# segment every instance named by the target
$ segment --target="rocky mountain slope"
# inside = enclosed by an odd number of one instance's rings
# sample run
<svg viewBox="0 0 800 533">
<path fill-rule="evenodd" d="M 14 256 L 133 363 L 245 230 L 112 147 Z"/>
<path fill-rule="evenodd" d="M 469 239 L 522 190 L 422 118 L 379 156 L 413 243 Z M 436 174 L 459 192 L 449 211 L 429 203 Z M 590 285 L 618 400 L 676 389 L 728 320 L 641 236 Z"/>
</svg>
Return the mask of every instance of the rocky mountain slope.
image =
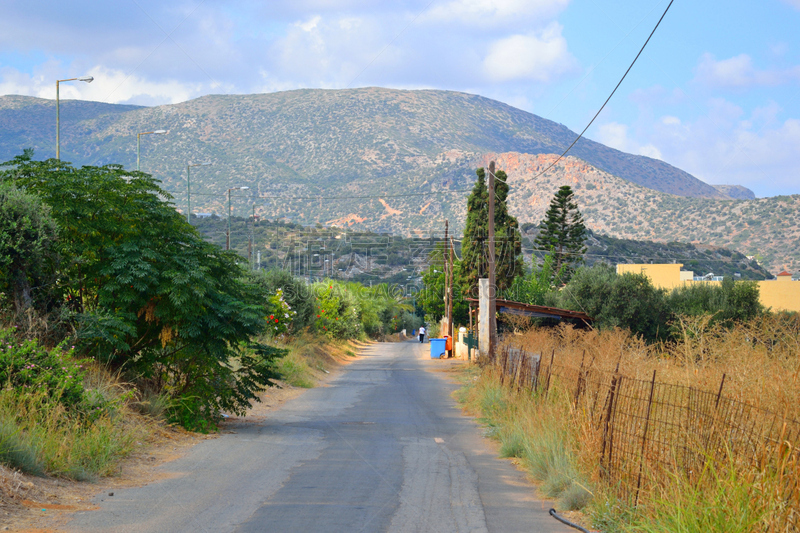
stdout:
<svg viewBox="0 0 800 533">
<path fill-rule="evenodd" d="M 533 178 L 551 164 L 557 156 L 504 153 L 484 155 L 484 163 L 493 158 L 508 174 L 511 191 L 509 195 L 510 210 L 522 223 L 537 223 L 542 219 L 551 199 L 560 185 L 568 184 L 576 191 L 577 202 L 588 227 L 596 232 L 620 238 L 647 241 L 702 243 L 729 248 L 758 259 L 774 273 L 784 269 L 795 272 L 800 266 L 800 195 L 782 196 L 749 200 L 720 200 L 680 197 L 645 188 L 597 169 L 577 158 L 567 157 L 541 177 Z"/>
<path fill-rule="evenodd" d="M 227 215 L 227 189 L 248 186 L 231 194 L 233 215 L 245 216 L 252 213 L 308 225 L 318 223 L 422 237 L 441 230 L 447 218 L 456 232 L 461 232 L 467 195 L 474 181 L 476 167 L 495 157 L 512 178 L 511 205 L 522 221 L 537 222 L 559 182 L 575 183 L 590 227 L 616 237 L 666 241 L 683 240 L 730 246 L 750 255 L 760 254 L 772 270 L 796 265 L 798 202 L 796 196 L 734 201 L 730 197 L 748 194 L 739 188 L 717 189 L 662 161 L 623 153 L 584 138 L 573 149 L 570 156 L 546 175 L 533 181 L 533 175 L 574 139 L 575 134 L 562 125 L 480 96 L 444 91 L 408 91 L 370 88 L 347 90 L 304 90 L 258 95 L 212 95 L 178 104 L 153 107 L 119 106 L 90 102 L 62 101 L 62 159 L 79 164 L 121 163 L 133 169 L 136 159 L 136 132 L 169 129 L 169 135 L 142 137 L 142 169 L 161 179 L 180 210 L 187 209 L 187 164 L 207 160 L 213 165 L 191 169 L 192 211 Z M 37 159 L 54 156 L 54 101 L 18 96 L 3 96 L 0 102 L 0 160 L 7 160 L 33 146 Z"/>
</svg>

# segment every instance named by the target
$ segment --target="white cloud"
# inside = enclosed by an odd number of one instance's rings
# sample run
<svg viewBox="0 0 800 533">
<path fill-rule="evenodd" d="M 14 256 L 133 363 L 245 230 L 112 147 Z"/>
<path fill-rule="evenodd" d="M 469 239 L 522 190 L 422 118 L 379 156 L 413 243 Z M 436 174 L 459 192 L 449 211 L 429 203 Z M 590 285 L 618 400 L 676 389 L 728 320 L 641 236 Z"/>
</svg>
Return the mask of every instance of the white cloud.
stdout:
<svg viewBox="0 0 800 533">
<path fill-rule="evenodd" d="M 800 0 L 782 0 L 784 3 L 796 9 L 800 10 Z"/>
<path fill-rule="evenodd" d="M 479 26 L 513 23 L 518 23 L 522 21 L 538 20 L 548 22 L 567 7 L 570 0 L 452 0 L 442 4 L 436 4 L 424 15 L 423 19 L 438 22 L 453 22 Z"/>
<path fill-rule="evenodd" d="M 800 193 L 797 177 L 800 173 L 800 155 L 796 148 L 800 143 L 800 120 L 792 118 L 779 120 L 777 116 L 778 108 L 774 103 L 770 103 L 747 114 L 739 107 L 725 100 L 713 99 L 708 102 L 706 113 L 695 120 L 676 122 L 663 117 L 640 129 L 648 132 L 642 138 L 659 149 L 667 162 L 709 183 L 720 184 L 738 184 L 750 188 L 760 196 Z M 621 136 L 618 129 L 607 130 L 607 138 L 613 140 L 621 138 L 630 144 L 627 135 Z"/>
<path fill-rule="evenodd" d="M 751 57 L 747 54 L 743 54 L 719 61 L 711 54 L 706 53 L 700 59 L 695 71 L 695 80 L 707 86 L 715 88 L 746 88 L 756 86 L 776 86 L 800 79 L 800 67 L 794 67 L 786 69 L 766 70 L 760 70 L 754 67 Z"/>
<path fill-rule="evenodd" d="M 152 81 L 139 76 L 103 66 L 96 66 L 87 70 L 80 70 L 69 67 L 65 69 L 56 62 L 51 61 L 43 65 L 32 75 L 9 68 L 0 69 L 0 94 L 17 94 L 50 99 L 55 99 L 55 80 L 65 77 L 58 72 L 69 71 L 81 76 L 86 75 L 94 77 L 94 82 L 88 83 L 75 81 L 60 84 L 60 99 L 77 99 L 116 103 L 131 103 L 143 105 L 150 105 L 181 102 L 210 92 L 212 84 L 189 83 L 170 80 Z"/>
<path fill-rule="evenodd" d="M 627 125 L 614 122 L 610 122 L 601 125 L 598 129 L 597 140 L 603 144 L 621 151 L 649 157 L 656 159 L 663 159 L 660 151 L 655 145 L 651 144 L 641 145 L 629 137 Z"/>
<path fill-rule="evenodd" d="M 661 123 L 665 125 L 672 126 L 680 125 L 681 124 L 681 120 L 677 117 L 671 116 L 663 116 L 661 119 Z"/>
<path fill-rule="evenodd" d="M 483 62 L 484 71 L 496 82 L 526 79 L 544 82 L 549 82 L 577 68 L 577 62 L 568 50 L 566 41 L 561 34 L 562 26 L 556 23 L 551 23 L 542 32 L 523 35 L 514 35 L 494 42 L 490 47 L 488 53 Z"/>
</svg>

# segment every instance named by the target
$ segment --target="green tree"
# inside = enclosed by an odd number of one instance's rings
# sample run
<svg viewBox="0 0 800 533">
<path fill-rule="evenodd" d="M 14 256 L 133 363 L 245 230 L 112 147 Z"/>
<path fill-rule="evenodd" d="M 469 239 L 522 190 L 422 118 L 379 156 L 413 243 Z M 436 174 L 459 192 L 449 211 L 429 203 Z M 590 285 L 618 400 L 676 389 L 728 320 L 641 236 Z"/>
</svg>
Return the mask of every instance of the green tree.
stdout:
<svg viewBox="0 0 800 533">
<path fill-rule="evenodd" d="M 757 283 L 752 281 L 735 281 L 729 277 L 725 277 L 720 285 L 714 285 L 706 283 L 693 283 L 687 286 L 674 289 L 668 296 L 667 303 L 671 312 L 676 315 L 686 315 L 695 316 L 705 314 L 713 314 L 712 323 L 720 320 L 727 328 L 735 322 L 741 322 L 753 319 L 763 312 L 763 307 L 760 303 L 759 296 L 759 289 Z"/>
<path fill-rule="evenodd" d="M 34 305 L 33 288 L 39 289 L 37 295 L 48 294 L 53 281 L 58 259 L 56 248 L 58 227 L 55 221 L 50 215 L 50 209 L 35 196 L 18 189 L 10 184 L 0 182 L 0 292 L 11 291 L 15 312 L 19 313 Z M 37 302 L 43 306 L 47 303 L 40 297 Z"/>
<path fill-rule="evenodd" d="M 671 315 L 667 308 L 664 290 L 655 288 L 645 274 L 629 274 L 617 275 L 614 268 L 604 263 L 597 263 L 590 268 L 579 268 L 574 276 L 559 294 L 559 306 L 568 309 L 585 312 L 594 319 L 594 326 L 603 329 L 618 327 L 643 336 L 648 342 L 668 338 Z"/>
<path fill-rule="evenodd" d="M 81 352 L 93 356 L 111 368 L 124 370 L 134 379 L 170 393 L 176 400 L 173 418 L 190 427 L 205 429 L 213 425 L 222 411 L 243 413 L 262 386 L 271 383 L 270 359 L 281 353 L 264 346 L 249 349 L 251 339 L 265 330 L 267 317 L 274 312 L 270 298 L 255 285 L 245 282 L 238 256 L 204 241 L 169 202 L 171 196 L 148 174 L 127 171 L 118 165 L 75 168 L 68 163 L 54 160 L 35 162 L 27 154 L 5 164 L 0 179 L 36 194 L 46 203 L 59 226 L 59 251 L 64 259 L 59 277 L 78 332 L 77 344 Z"/>
<path fill-rule="evenodd" d="M 586 251 L 585 243 L 587 236 L 582 216 L 574 199 L 574 194 L 569 185 L 561 186 L 552 200 L 543 220 L 539 223 L 539 233 L 534 241 L 537 247 L 543 251 L 553 251 L 555 259 L 554 273 L 562 272 L 560 282 L 567 282 L 575 271 L 576 267 L 584 262 L 583 255 Z"/>
<path fill-rule="evenodd" d="M 463 295 L 475 298 L 478 296 L 478 279 L 488 277 L 488 191 L 484 168 L 479 168 L 476 172 L 478 178 L 467 201 L 467 217 L 462 244 L 462 256 L 460 272 L 456 280 Z M 502 291 L 511 286 L 515 278 L 525 274 L 522 256 L 521 237 L 517 220 L 508 213 L 507 198 L 509 189 L 505 172 L 497 170 L 495 184 L 495 211 L 494 215 L 495 237 L 495 278 L 498 291 Z"/>
<path fill-rule="evenodd" d="M 554 258 L 552 254 L 547 254 L 544 258 L 543 264 L 538 268 L 534 265 L 529 273 L 523 276 L 516 277 L 510 287 L 502 294 L 504 298 L 518 302 L 536 305 L 546 305 L 546 296 L 554 290 L 553 279 L 560 277 L 553 274 L 553 268 Z"/>
</svg>

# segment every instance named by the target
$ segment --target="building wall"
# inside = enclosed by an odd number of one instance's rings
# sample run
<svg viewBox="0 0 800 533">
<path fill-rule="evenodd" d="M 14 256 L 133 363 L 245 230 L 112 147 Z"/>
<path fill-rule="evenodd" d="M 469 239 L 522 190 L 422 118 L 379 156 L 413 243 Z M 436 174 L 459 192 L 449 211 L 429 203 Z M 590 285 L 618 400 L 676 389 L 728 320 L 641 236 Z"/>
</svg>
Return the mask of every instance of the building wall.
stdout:
<svg viewBox="0 0 800 533">
<path fill-rule="evenodd" d="M 775 311 L 781 310 L 796 311 L 800 312 L 800 281 L 792 281 L 790 276 L 782 276 L 775 280 L 759 281 L 760 298 L 761 304 Z"/>
<path fill-rule="evenodd" d="M 683 265 L 679 263 L 673 264 L 618 264 L 616 270 L 619 275 L 626 273 L 640 274 L 643 273 L 649 277 L 654 286 L 661 288 L 665 288 L 670 290 L 683 285 L 681 278 L 680 270 Z"/>
<path fill-rule="evenodd" d="M 777 280 L 767 280 L 757 282 L 759 290 L 761 304 L 775 311 L 795 311 L 800 312 L 800 281 L 792 281 L 789 276 L 782 276 Z M 671 290 L 675 288 L 693 283 L 706 283 L 720 285 L 720 281 L 698 281 L 688 280 L 686 275 L 681 273 L 682 264 L 617 264 L 617 274 L 630 273 L 644 273 L 649 277 L 654 286 Z"/>
</svg>

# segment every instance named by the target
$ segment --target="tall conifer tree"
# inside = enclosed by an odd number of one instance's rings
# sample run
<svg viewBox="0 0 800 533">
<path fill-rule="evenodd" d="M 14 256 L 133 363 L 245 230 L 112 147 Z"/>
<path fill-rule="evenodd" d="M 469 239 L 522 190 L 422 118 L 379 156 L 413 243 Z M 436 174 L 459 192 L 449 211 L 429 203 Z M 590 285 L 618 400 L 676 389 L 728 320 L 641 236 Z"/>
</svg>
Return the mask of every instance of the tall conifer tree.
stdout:
<svg viewBox="0 0 800 533">
<path fill-rule="evenodd" d="M 488 277 L 488 190 L 484 168 L 479 168 L 476 172 L 478 178 L 467 202 L 467 218 L 462 245 L 462 261 L 458 282 L 464 295 L 471 297 L 478 297 L 478 279 Z M 507 177 L 504 171 L 497 171 L 495 183 L 495 263 L 496 282 L 498 290 L 504 290 L 510 287 L 515 277 L 524 275 L 519 225 L 516 218 L 508 214 L 507 199 L 509 188 L 506 182 Z"/>
<path fill-rule="evenodd" d="M 585 244 L 587 236 L 582 216 L 574 199 L 574 193 L 569 185 L 561 186 L 552 200 L 543 220 L 539 223 L 539 234 L 534 241 L 538 248 L 544 251 L 553 251 L 555 261 L 553 271 L 555 276 L 561 271 L 560 277 L 557 281 L 564 283 L 569 280 L 576 267 L 584 262 L 583 254 L 588 250 Z"/>
</svg>

